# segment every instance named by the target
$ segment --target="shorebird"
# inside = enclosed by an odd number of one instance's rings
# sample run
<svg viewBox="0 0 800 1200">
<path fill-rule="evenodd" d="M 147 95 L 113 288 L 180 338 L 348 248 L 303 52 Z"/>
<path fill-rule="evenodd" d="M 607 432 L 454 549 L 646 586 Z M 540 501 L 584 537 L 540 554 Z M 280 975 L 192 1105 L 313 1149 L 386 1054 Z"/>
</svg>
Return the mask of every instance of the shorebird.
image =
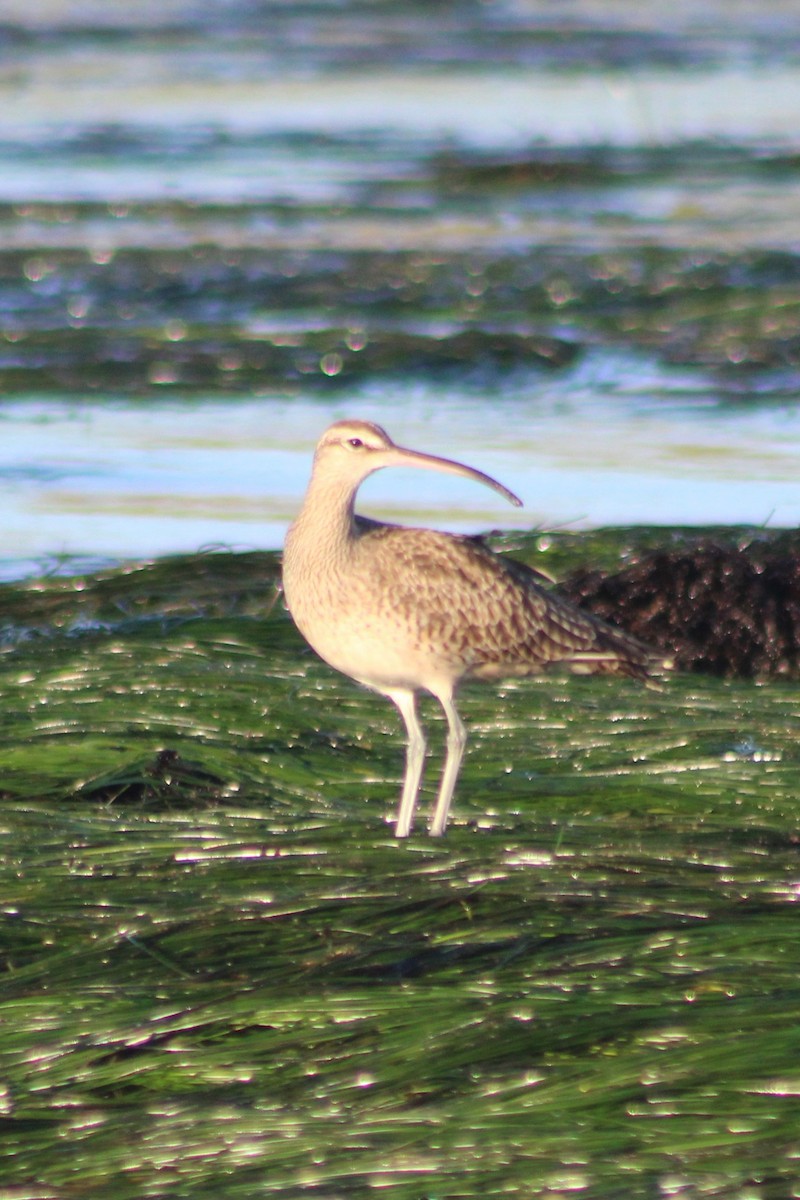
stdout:
<svg viewBox="0 0 800 1200">
<path fill-rule="evenodd" d="M 444 834 L 467 737 L 455 705 L 456 689 L 465 678 L 494 679 L 537 674 L 557 663 L 576 673 L 625 674 L 645 679 L 659 659 L 654 652 L 632 637 L 544 589 L 536 572 L 518 562 L 495 554 L 477 538 L 381 523 L 354 514 L 358 486 L 372 473 L 386 467 L 415 467 L 461 475 L 493 488 L 515 506 L 522 505 L 518 497 L 490 476 L 461 463 L 398 446 L 379 425 L 355 419 L 331 424 L 317 444 L 310 482 L 301 508 L 286 537 L 283 561 L 283 584 L 286 604 L 299 630 L 321 658 L 336 669 L 395 702 L 407 731 L 405 772 L 395 830 L 398 839 L 409 835 L 424 767 L 426 740 L 415 709 L 417 692 L 428 691 L 440 701 L 448 722 L 445 764 L 429 830 L 434 837 Z"/>
</svg>

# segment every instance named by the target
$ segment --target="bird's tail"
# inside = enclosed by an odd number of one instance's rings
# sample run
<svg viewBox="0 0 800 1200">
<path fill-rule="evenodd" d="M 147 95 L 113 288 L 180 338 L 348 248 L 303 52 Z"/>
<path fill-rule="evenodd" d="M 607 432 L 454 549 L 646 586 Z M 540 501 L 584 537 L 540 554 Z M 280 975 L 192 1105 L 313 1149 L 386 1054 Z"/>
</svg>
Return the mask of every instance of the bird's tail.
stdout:
<svg viewBox="0 0 800 1200">
<path fill-rule="evenodd" d="M 652 680 L 671 670 L 675 663 L 665 654 L 621 629 L 587 613 L 583 613 L 590 625 L 594 635 L 593 643 L 583 649 L 577 649 L 570 655 L 569 666 L 572 674 L 624 674 L 635 679 Z"/>
<path fill-rule="evenodd" d="M 654 681 L 672 669 L 674 662 L 670 657 L 621 629 L 579 608 L 580 618 L 585 619 L 583 644 L 574 646 L 562 662 L 572 674 L 614 674 L 625 675 L 647 681 Z M 561 607 L 558 599 L 552 594 L 548 597 L 553 603 L 552 619 Z M 574 636 L 576 610 L 570 606 L 569 619 Z"/>
</svg>

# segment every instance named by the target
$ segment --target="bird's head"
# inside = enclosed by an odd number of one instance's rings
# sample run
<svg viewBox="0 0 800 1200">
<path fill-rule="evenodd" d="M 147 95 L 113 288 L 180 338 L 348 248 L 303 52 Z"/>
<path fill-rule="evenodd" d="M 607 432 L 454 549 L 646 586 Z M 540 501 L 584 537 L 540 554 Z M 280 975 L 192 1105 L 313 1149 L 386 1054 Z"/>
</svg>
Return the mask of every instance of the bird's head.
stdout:
<svg viewBox="0 0 800 1200">
<path fill-rule="evenodd" d="M 354 489 L 373 472 L 388 467 L 412 467 L 449 473 L 472 479 L 494 489 L 516 506 L 521 506 L 522 501 L 502 484 L 482 472 L 453 460 L 417 451 L 396 445 L 381 426 L 367 421 L 349 419 L 336 422 L 325 431 L 317 445 L 314 460 L 314 475 L 344 481 Z"/>
</svg>

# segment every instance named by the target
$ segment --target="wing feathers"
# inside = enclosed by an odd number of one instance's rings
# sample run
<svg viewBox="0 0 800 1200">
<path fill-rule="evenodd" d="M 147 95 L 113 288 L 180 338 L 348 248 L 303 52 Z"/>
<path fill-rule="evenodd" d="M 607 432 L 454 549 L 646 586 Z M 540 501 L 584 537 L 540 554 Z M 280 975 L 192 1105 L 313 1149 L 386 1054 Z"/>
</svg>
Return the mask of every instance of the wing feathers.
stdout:
<svg viewBox="0 0 800 1200">
<path fill-rule="evenodd" d="M 630 635 L 585 612 L 540 585 L 535 572 L 519 562 L 496 555 L 478 539 L 394 526 L 369 526 L 361 529 L 359 558 L 360 570 L 370 576 L 365 584 L 389 614 L 412 630 L 416 640 L 464 664 L 466 674 L 499 677 L 505 674 L 535 674 L 559 663 L 578 673 L 621 673 L 645 677 L 658 665 L 658 655 Z"/>
</svg>

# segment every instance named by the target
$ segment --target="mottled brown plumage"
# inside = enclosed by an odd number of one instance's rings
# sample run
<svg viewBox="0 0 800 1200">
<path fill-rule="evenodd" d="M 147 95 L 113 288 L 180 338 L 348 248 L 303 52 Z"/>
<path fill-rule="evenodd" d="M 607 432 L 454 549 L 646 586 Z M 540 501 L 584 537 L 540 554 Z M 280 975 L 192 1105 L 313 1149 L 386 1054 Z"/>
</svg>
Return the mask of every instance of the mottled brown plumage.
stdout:
<svg viewBox="0 0 800 1200">
<path fill-rule="evenodd" d="M 507 558 L 500 558 L 477 539 L 368 521 L 353 514 L 357 486 L 373 471 L 392 465 L 408 465 L 463 475 L 495 488 L 516 505 L 521 502 L 494 479 L 461 464 L 397 447 L 380 427 L 363 421 L 339 421 L 328 429 L 319 442 L 305 502 L 286 539 L 283 574 L 287 604 L 296 623 L 310 644 L 330 665 L 394 700 L 403 716 L 408 734 L 406 773 L 396 828 L 397 837 L 409 833 L 424 763 L 425 740 L 416 715 L 415 692 L 425 689 L 440 699 L 448 720 L 447 758 L 430 832 L 443 834 L 466 738 L 453 701 L 459 682 L 468 677 L 488 679 L 537 674 L 557 663 L 577 673 L 611 673 L 647 677 L 656 659 L 639 641 L 544 590 L 532 569 Z"/>
</svg>

